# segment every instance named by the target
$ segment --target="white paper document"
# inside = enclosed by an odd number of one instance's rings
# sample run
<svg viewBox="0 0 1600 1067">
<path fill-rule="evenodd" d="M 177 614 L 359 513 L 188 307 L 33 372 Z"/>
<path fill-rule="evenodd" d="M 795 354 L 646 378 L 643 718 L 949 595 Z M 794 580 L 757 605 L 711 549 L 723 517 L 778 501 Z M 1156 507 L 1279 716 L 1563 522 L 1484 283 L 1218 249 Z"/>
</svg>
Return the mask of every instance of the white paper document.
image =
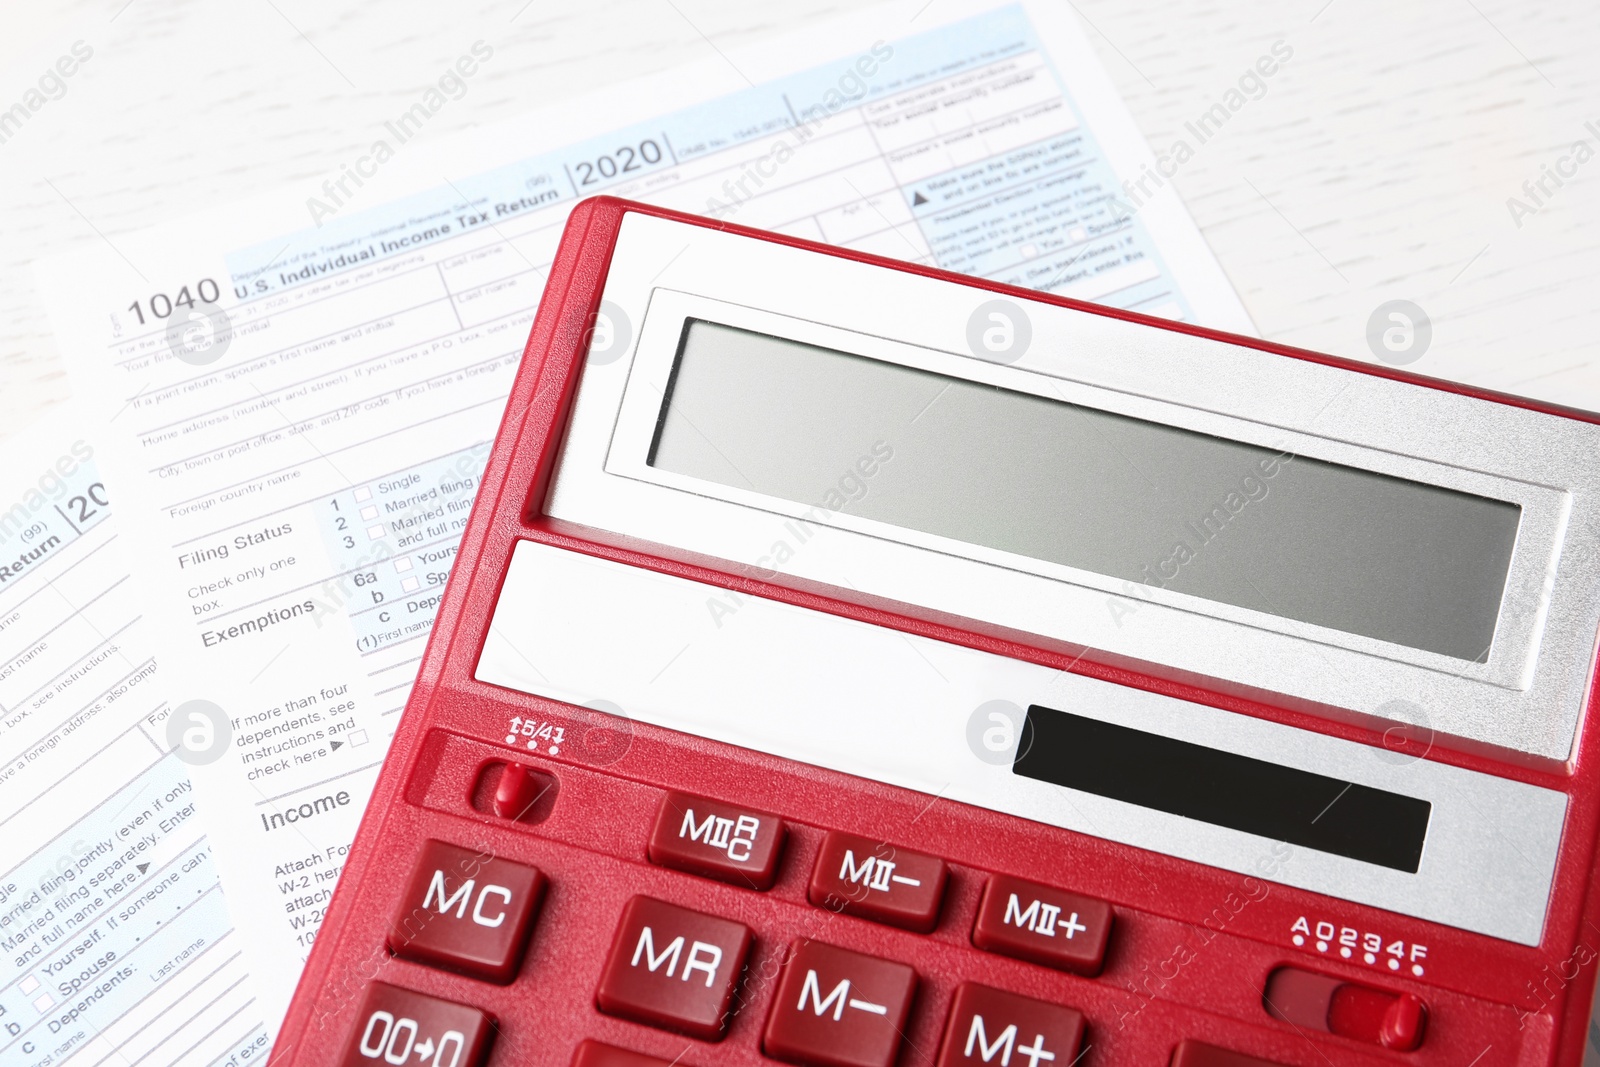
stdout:
<svg viewBox="0 0 1600 1067">
<path fill-rule="evenodd" d="M 374 131 L 374 146 L 324 183 L 139 235 L 41 270 L 41 282 L 80 391 L 90 396 L 128 535 L 136 542 L 170 705 L 206 700 L 222 710 L 216 722 L 185 722 L 218 756 L 191 769 L 216 862 L 261 994 L 260 1014 L 274 1024 L 286 1006 L 409 691 L 568 210 L 583 196 L 605 192 L 1081 298 L 1249 333 L 1250 321 L 1179 203 L 1168 195 L 1129 213 L 1112 198 L 1150 155 L 1069 13 L 1056 5 L 939 5 L 912 22 L 879 11 L 441 144 L 412 143 L 404 120 Z"/>
<path fill-rule="evenodd" d="M 67 418 L 18 435 L 0 469 L 0 894 L 0 1064 L 22 1067 L 112 1065 L 241 1064 L 265 1057 L 268 1035 L 248 977 L 241 940 L 231 925 L 186 769 L 165 741 L 164 672 L 157 670 L 155 634 L 136 590 L 94 444 Z"/>
</svg>

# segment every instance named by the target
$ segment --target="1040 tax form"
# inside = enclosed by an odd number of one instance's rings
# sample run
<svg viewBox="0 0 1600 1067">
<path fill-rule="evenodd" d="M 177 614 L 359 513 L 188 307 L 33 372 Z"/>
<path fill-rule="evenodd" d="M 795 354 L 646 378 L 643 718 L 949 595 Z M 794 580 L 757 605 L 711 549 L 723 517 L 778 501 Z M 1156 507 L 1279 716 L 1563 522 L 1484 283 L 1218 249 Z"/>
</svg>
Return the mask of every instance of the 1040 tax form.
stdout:
<svg viewBox="0 0 1600 1067">
<path fill-rule="evenodd" d="M 414 675 L 566 214 L 581 197 L 604 192 L 1235 331 L 1252 332 L 1239 301 L 1170 190 L 1130 210 L 1116 196 L 1151 156 L 1070 14 L 1054 4 L 944 4 L 912 23 L 876 12 L 440 145 L 408 143 L 416 127 L 403 116 L 375 131 L 373 146 L 323 183 L 170 226 L 41 269 L 41 282 L 73 374 L 97 413 L 107 470 L 147 585 L 168 703 L 185 709 L 199 759 L 191 771 L 220 873 L 270 1026 L 288 1001 Z M 632 323 L 608 322 L 610 343 L 624 344 Z"/>
<path fill-rule="evenodd" d="M 79 432 L 87 420 L 71 405 L 67 416 L 19 433 L 0 475 L 0 841 L 0 1062 L 24 1067 L 201 1063 L 236 1066 L 266 1054 L 267 1034 L 218 879 L 186 766 L 167 739 L 170 710 L 155 652 L 158 642 L 132 578 L 112 495 L 100 474 L 95 441 Z"/>
</svg>

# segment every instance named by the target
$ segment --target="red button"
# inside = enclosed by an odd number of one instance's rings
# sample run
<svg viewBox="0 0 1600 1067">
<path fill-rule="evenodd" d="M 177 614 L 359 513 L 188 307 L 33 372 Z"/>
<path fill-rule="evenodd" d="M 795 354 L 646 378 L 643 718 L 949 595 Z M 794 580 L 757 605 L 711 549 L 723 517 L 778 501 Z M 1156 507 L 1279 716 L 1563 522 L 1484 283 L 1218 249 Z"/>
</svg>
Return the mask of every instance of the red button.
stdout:
<svg viewBox="0 0 1600 1067">
<path fill-rule="evenodd" d="M 1082 974 L 1096 975 L 1102 967 L 1113 916 L 1111 907 L 1105 902 L 1068 893 L 1055 888 L 1002 875 L 993 875 L 986 887 L 972 935 L 973 943 L 979 948 Z"/>
<path fill-rule="evenodd" d="M 779 817 L 686 793 L 672 792 L 665 797 L 648 845 L 648 854 L 651 862 L 763 891 L 775 881 L 784 829 Z"/>
<path fill-rule="evenodd" d="M 671 1061 L 618 1048 L 591 1040 L 585 1040 L 579 1046 L 570 1067 L 675 1067 L 683 1067 L 681 1060 Z"/>
<path fill-rule="evenodd" d="M 891 1067 L 896 1057 L 918 979 L 910 966 L 803 939 L 792 944 L 764 1031 L 763 1048 L 767 1056 L 817 1067 Z"/>
<path fill-rule="evenodd" d="M 546 878 L 535 868 L 430 839 L 426 844 L 388 933 L 388 948 L 397 955 L 430 965 L 457 970 L 502 984 L 510 982 L 516 973 Z"/>
<path fill-rule="evenodd" d="M 972 983 L 963 983 L 955 995 L 936 1067 L 975 1067 L 1026 1062 L 1026 1067 L 1040 1067 L 1041 1063 L 1056 1067 L 1067 1067 L 1076 1061 L 1086 1026 L 1082 1014 L 1069 1008 Z"/>
<path fill-rule="evenodd" d="M 826 835 L 810 880 L 808 897 L 815 905 L 926 933 L 936 925 L 948 871 L 944 860 L 864 837 L 834 831 Z"/>
<path fill-rule="evenodd" d="M 1279 1062 L 1262 1059 L 1188 1039 L 1179 1043 L 1170 1062 L 1170 1067 L 1283 1067 Z"/>
<path fill-rule="evenodd" d="M 443 1067 L 475 1067 L 483 1061 L 494 1020 L 478 1009 L 380 983 L 370 983 L 342 1062 L 343 1067 L 371 1067 L 375 1064 L 409 1064 L 413 1067 Z"/>
<path fill-rule="evenodd" d="M 597 994 L 600 1010 L 715 1041 L 723 1035 L 732 998 L 753 936 L 744 925 L 638 895 L 626 905 Z"/>
</svg>

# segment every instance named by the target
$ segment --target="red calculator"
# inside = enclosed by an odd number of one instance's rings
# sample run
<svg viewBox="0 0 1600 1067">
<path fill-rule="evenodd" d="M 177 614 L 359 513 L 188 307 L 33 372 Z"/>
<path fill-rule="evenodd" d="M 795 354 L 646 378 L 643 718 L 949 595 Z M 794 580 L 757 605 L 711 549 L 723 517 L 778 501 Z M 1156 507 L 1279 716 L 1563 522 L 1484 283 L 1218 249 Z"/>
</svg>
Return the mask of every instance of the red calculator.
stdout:
<svg viewBox="0 0 1600 1067">
<path fill-rule="evenodd" d="M 572 211 L 414 691 L 275 1049 L 275 1062 L 303 1067 L 641 1067 L 790 1064 L 824 1067 L 1282 1067 L 1578 1064 L 1600 940 L 1594 870 L 1600 734 L 1589 728 L 1600 608 L 1600 427 L 1595 416 L 603 197 Z"/>
</svg>

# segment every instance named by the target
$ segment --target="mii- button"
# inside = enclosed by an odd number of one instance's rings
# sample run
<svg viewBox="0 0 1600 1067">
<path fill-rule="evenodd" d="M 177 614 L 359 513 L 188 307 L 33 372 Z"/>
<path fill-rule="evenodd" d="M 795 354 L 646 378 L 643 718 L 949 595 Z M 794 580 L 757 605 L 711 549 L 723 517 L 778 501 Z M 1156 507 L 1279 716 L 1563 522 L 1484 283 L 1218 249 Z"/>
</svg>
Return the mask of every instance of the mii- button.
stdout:
<svg viewBox="0 0 1600 1067">
<path fill-rule="evenodd" d="M 1113 917 L 1111 906 L 1105 902 L 1072 894 L 1056 888 L 1002 875 L 992 875 L 987 883 L 972 934 L 973 943 L 979 948 L 1086 975 L 1097 975 L 1102 968 Z"/>
<path fill-rule="evenodd" d="M 455 970 L 502 984 L 510 982 L 516 972 L 546 880 L 536 868 L 430 839 L 423 847 L 422 855 L 391 924 L 387 944 L 395 955 L 433 966 Z"/>
<path fill-rule="evenodd" d="M 775 879 L 785 830 L 779 817 L 682 792 L 670 792 L 664 799 L 647 847 L 651 862 L 762 891 L 771 887 Z"/>
<path fill-rule="evenodd" d="M 925 933 L 935 927 L 947 878 L 947 866 L 942 859 L 862 836 L 830 831 L 823 840 L 808 888 L 808 896 L 812 904 Z"/>
</svg>

